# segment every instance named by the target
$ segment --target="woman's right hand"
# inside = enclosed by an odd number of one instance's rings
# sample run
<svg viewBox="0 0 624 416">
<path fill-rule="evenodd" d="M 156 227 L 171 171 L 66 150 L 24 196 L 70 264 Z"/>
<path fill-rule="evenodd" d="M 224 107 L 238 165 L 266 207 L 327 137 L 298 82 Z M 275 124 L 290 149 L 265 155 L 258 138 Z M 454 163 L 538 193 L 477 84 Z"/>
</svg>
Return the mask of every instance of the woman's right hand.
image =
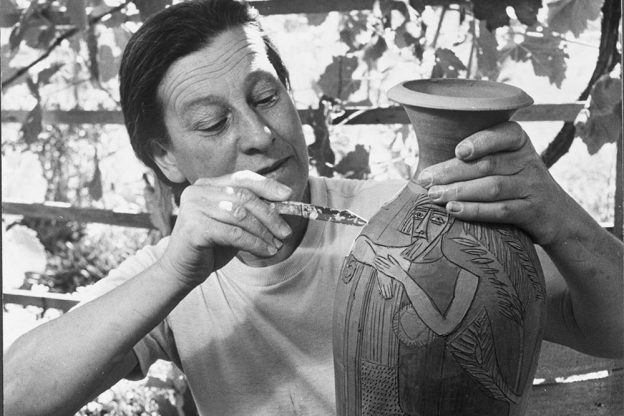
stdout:
<svg viewBox="0 0 624 416">
<path fill-rule="evenodd" d="M 283 239 L 290 235 L 292 231 L 286 222 L 276 211 L 271 209 L 267 201 L 286 201 L 293 191 L 283 184 L 250 171 L 240 171 L 217 178 L 201 178 L 185 189 L 181 196 L 179 214 L 170 238 L 169 244 L 159 263 L 166 273 L 173 275 L 187 284 L 194 286 L 204 281 L 211 273 L 227 264 L 240 249 L 259 257 L 271 257 L 281 248 Z"/>
</svg>

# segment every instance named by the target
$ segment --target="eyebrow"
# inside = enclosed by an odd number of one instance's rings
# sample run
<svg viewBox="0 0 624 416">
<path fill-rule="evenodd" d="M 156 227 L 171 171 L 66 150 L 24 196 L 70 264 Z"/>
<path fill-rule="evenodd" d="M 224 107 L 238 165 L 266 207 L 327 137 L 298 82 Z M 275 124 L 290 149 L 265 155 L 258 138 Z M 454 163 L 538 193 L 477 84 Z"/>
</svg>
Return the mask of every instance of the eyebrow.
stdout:
<svg viewBox="0 0 624 416">
<path fill-rule="evenodd" d="M 197 109 L 206 107 L 212 105 L 226 106 L 225 100 L 218 96 L 214 95 L 208 95 L 202 97 L 196 98 L 182 105 L 181 110 L 183 113 L 196 111 Z"/>
<path fill-rule="evenodd" d="M 227 106 L 226 102 L 222 97 L 215 95 L 208 95 L 196 98 L 182 105 L 181 109 L 182 113 L 195 111 L 200 108 L 212 105 Z M 264 81 L 278 84 L 281 82 L 272 73 L 265 70 L 258 69 L 248 74 L 243 84 L 245 88 L 250 88 L 259 82 Z"/>
</svg>

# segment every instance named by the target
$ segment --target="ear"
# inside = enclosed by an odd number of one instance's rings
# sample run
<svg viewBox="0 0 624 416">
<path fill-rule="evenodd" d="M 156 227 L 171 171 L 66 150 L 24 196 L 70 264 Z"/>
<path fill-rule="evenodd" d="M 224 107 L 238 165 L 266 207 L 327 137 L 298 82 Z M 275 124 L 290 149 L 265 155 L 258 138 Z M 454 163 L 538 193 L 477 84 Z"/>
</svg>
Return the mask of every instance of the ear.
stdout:
<svg viewBox="0 0 624 416">
<path fill-rule="evenodd" d="M 168 180 L 174 183 L 184 183 L 186 180 L 185 176 L 180 171 L 177 165 L 177 161 L 172 151 L 162 144 L 155 140 L 153 140 L 150 144 L 153 159 Z"/>
</svg>

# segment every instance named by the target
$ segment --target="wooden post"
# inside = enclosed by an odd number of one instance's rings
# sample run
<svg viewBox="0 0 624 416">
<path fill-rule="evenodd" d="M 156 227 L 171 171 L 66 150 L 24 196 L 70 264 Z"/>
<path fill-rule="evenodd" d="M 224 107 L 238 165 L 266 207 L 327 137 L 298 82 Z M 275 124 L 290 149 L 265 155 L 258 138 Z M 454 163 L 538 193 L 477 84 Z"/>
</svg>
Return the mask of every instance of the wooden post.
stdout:
<svg viewBox="0 0 624 416">
<path fill-rule="evenodd" d="M 616 164 L 616 183 L 614 206 L 615 210 L 614 219 L 614 235 L 621 240 L 623 239 L 624 231 L 624 206 L 623 183 L 623 161 L 623 137 L 621 131 L 618 141 L 617 139 Z"/>
</svg>

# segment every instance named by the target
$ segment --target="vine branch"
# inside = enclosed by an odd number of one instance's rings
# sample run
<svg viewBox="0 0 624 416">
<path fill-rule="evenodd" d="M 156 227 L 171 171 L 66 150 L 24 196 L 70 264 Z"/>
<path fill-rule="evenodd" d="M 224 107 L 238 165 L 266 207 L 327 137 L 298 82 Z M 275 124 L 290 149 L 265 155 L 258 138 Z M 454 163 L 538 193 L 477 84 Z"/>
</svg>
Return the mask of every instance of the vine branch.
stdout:
<svg viewBox="0 0 624 416">
<path fill-rule="evenodd" d="M 621 3 L 618 1 L 605 1 L 602 8 L 601 31 L 601 35 L 597 62 L 591 77 L 586 87 L 579 96 L 578 100 L 583 101 L 587 99 L 593 86 L 598 79 L 603 75 L 610 72 L 620 60 L 619 54 L 617 50 L 617 43 L 619 26 L 621 11 Z M 573 122 L 565 122 L 562 128 L 545 150 L 540 155 L 545 165 L 549 168 L 568 152 L 574 139 L 576 130 Z"/>
<path fill-rule="evenodd" d="M 58 47 L 63 41 L 75 35 L 79 30 L 76 26 L 60 34 L 43 54 L 27 65 L 20 68 L 12 75 L 5 80 L 2 81 L 0 87 L 3 89 L 11 84 L 27 72 L 34 66 L 48 57 L 54 49 Z M 125 8 L 132 0 L 126 0 L 125 2 L 99 15 L 89 17 L 88 25 L 91 26 L 99 22 L 105 17 Z"/>
</svg>

